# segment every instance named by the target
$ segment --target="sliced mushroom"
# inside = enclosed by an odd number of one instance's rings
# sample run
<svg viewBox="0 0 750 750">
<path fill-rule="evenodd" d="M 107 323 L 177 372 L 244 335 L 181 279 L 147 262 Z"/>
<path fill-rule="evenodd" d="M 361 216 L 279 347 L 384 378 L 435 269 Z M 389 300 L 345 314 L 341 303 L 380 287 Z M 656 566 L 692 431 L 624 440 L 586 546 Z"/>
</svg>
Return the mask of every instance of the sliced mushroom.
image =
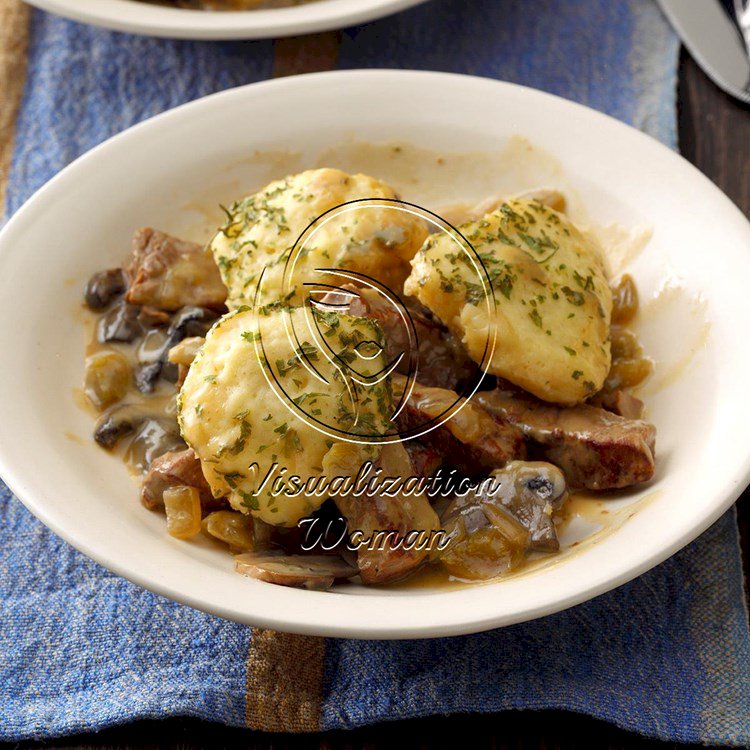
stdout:
<svg viewBox="0 0 750 750">
<path fill-rule="evenodd" d="M 544 462 L 533 462 L 513 461 L 501 469 L 491 472 L 489 483 L 480 482 L 477 498 L 483 501 L 503 506 L 511 512 L 529 532 L 528 549 L 535 551 L 556 551 L 560 548 L 552 513 L 562 507 L 568 495 L 566 483 L 562 471 L 551 464 Z"/>
<path fill-rule="evenodd" d="M 443 526 L 450 540 L 446 548 L 435 555 L 452 575 L 462 579 L 485 580 L 512 570 L 522 562 L 527 551 L 557 551 L 559 545 L 552 513 L 561 507 L 568 494 L 563 473 L 556 467 L 548 463 L 514 461 L 492 474 L 466 495 L 453 500 L 442 515 Z"/>
<path fill-rule="evenodd" d="M 94 439 L 101 446 L 111 450 L 123 437 L 134 432 L 147 416 L 147 414 L 142 406 L 131 404 L 121 404 L 107 411 L 97 420 L 94 431 Z"/>
<path fill-rule="evenodd" d="M 141 393 L 149 393 L 153 392 L 157 380 L 162 370 L 162 362 L 153 362 L 146 364 L 142 364 L 137 367 L 134 378 L 136 386 Z"/>
<path fill-rule="evenodd" d="M 97 337 L 100 343 L 106 343 L 115 341 L 129 343 L 141 334 L 142 330 L 138 321 L 139 307 L 122 301 L 116 305 L 105 315 L 100 318 L 97 330 Z"/>
<path fill-rule="evenodd" d="M 161 361 L 167 339 L 167 332 L 157 329 L 153 329 L 148 331 L 140 343 L 137 350 L 137 356 L 139 364 L 149 364 Z"/>
<path fill-rule="evenodd" d="M 85 288 L 84 296 L 87 306 L 92 310 L 97 311 L 102 310 L 126 291 L 128 284 L 128 278 L 123 268 L 115 268 L 102 271 L 94 274 L 89 280 Z"/>
<path fill-rule="evenodd" d="M 190 306 L 184 307 L 177 311 L 173 317 L 170 328 L 170 332 L 175 339 L 172 345 L 173 346 L 185 337 L 205 336 L 208 331 L 216 320 L 220 317 L 218 313 L 210 309 L 203 307 Z"/>
<path fill-rule="evenodd" d="M 351 578 L 358 574 L 358 570 L 337 557 L 320 555 L 316 556 L 246 553 L 235 557 L 235 568 L 238 573 L 260 580 L 286 586 L 316 590 L 324 590 L 330 588 L 335 580 Z"/>
<path fill-rule="evenodd" d="M 128 460 L 139 470 L 145 471 L 154 459 L 169 451 L 186 449 L 185 444 L 180 435 L 176 419 L 161 415 L 155 415 L 148 405 L 127 403 L 117 405 L 104 413 L 97 421 L 94 432 L 94 439 L 101 446 L 108 449 L 114 448 L 120 440 L 129 435 L 134 434 L 128 449 Z"/>
<path fill-rule="evenodd" d="M 138 367 L 135 374 L 135 383 L 140 392 L 149 393 L 153 391 L 156 381 L 161 373 L 168 344 L 168 334 L 165 330 L 151 329 L 141 341 L 137 351 Z"/>
<path fill-rule="evenodd" d="M 128 448 L 127 457 L 132 466 L 142 472 L 147 471 L 154 460 L 165 453 L 183 450 L 187 447 L 180 435 L 178 426 L 176 421 L 166 417 L 151 417 L 143 421 L 134 436 Z"/>
<path fill-rule="evenodd" d="M 175 314 L 167 331 L 151 329 L 140 345 L 138 353 L 139 365 L 135 376 L 136 384 L 139 390 L 145 393 L 152 392 L 160 375 L 172 382 L 178 381 L 179 371 L 175 363 L 169 362 L 169 352 L 187 337 L 192 338 L 203 337 L 219 316 L 214 312 L 202 307 L 184 307 Z"/>
</svg>

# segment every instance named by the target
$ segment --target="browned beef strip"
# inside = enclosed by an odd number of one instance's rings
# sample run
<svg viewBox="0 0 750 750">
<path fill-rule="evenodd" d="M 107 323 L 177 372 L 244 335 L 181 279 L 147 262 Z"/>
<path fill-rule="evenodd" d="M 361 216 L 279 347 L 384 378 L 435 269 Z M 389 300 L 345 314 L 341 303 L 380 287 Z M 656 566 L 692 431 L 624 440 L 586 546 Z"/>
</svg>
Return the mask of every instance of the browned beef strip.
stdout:
<svg viewBox="0 0 750 750">
<path fill-rule="evenodd" d="M 562 469 L 570 486 L 577 488 L 597 490 L 622 488 L 649 480 L 654 472 L 655 426 L 643 421 L 626 419 L 606 410 L 585 404 L 572 407 L 560 407 L 542 402 L 530 396 L 496 390 L 478 393 L 475 398 L 488 412 L 502 420 L 502 424 L 511 423 L 521 429 L 530 443 L 530 452 L 541 457 Z"/>
<path fill-rule="evenodd" d="M 131 281 L 126 297 L 128 302 L 139 305 L 147 305 L 164 310 L 176 310 L 185 306 L 205 307 L 217 310 L 223 310 L 227 292 L 213 258 L 202 246 L 176 238 L 160 231 L 143 227 L 134 234 L 132 245 L 133 257 L 128 270 Z"/>
<path fill-rule="evenodd" d="M 476 401 L 476 396 L 441 425 L 419 436 L 419 442 L 443 458 L 443 463 L 453 467 L 470 477 L 476 477 L 503 466 L 511 460 L 524 458 L 526 453 L 524 435 L 517 427 L 487 413 Z M 425 387 L 416 383 L 407 402 L 397 419 L 399 431 L 405 433 L 420 428 L 459 400 L 456 393 L 446 389 Z M 394 391 L 399 395 L 405 384 L 402 378 L 394 377 Z"/>
<path fill-rule="evenodd" d="M 423 530 L 418 523 L 414 522 L 412 515 L 399 498 L 384 498 L 364 496 L 357 498 L 337 498 L 336 503 L 347 521 L 349 533 L 361 531 L 363 535 L 362 539 L 372 540 L 372 547 L 363 544 L 357 551 L 357 562 L 362 582 L 367 585 L 381 585 L 401 580 L 408 576 L 421 566 L 428 554 L 424 551 L 406 548 L 398 544 L 409 532 Z M 355 537 L 355 542 L 361 541 L 360 537 Z"/>
<path fill-rule="evenodd" d="M 334 498 L 337 507 L 346 520 L 350 537 L 354 536 L 357 544 L 357 564 L 362 582 L 367 585 L 379 585 L 403 579 L 417 569 L 427 558 L 429 550 L 409 542 L 410 532 L 422 532 L 421 538 L 439 527 L 439 520 L 426 495 L 417 493 L 396 493 L 370 492 L 359 495 L 351 494 Z M 383 445 L 377 465 L 382 471 L 383 477 L 399 477 L 406 479 L 415 475 L 411 460 L 401 443 Z M 353 475 L 359 467 L 349 466 L 345 473 Z"/>
<path fill-rule="evenodd" d="M 206 511 L 224 507 L 225 503 L 222 499 L 215 499 L 201 469 L 200 461 L 192 449 L 187 449 L 179 451 L 170 451 L 154 459 L 143 480 L 141 492 L 141 500 L 144 506 L 150 509 L 161 507 L 163 503 L 163 492 L 168 488 L 180 485 L 194 487 L 199 490 L 202 508 Z"/>
<path fill-rule="evenodd" d="M 405 375 L 409 374 L 410 358 L 413 347 L 418 369 L 414 375 L 423 385 L 461 390 L 479 376 L 477 365 L 471 360 L 461 342 L 454 338 L 452 334 L 424 308 L 411 299 L 403 312 L 409 317 L 414 328 L 403 318 L 398 309 L 391 304 L 379 293 L 371 289 L 347 285 L 341 288 L 350 294 L 330 293 L 320 301 L 323 305 L 332 304 L 338 309 L 355 316 L 372 318 L 380 324 L 385 336 L 387 359 L 391 361 L 403 354 L 396 371 Z"/>
<path fill-rule="evenodd" d="M 635 420 L 642 419 L 644 415 L 644 406 L 643 402 L 628 391 L 623 389 L 618 389 L 610 392 L 601 392 L 593 397 L 589 402 L 590 405 L 597 406 L 627 419 L 631 419 Z"/>
<path fill-rule="evenodd" d="M 432 446 L 426 444 L 420 440 L 416 439 L 405 441 L 404 446 L 409 456 L 416 476 L 424 477 L 428 477 L 434 474 L 444 462 L 443 456 Z"/>
</svg>

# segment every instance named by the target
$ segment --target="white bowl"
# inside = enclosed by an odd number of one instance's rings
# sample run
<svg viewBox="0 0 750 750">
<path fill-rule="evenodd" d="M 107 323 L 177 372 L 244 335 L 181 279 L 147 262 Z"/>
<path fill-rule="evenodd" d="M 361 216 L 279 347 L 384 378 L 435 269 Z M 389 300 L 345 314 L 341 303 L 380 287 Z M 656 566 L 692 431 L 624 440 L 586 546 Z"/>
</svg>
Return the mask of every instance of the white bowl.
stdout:
<svg viewBox="0 0 750 750">
<path fill-rule="evenodd" d="M 592 598 L 643 573 L 695 538 L 725 511 L 749 482 L 750 464 L 745 418 L 750 411 L 750 351 L 741 338 L 750 314 L 750 227 L 732 203 L 686 161 L 638 131 L 576 104 L 526 88 L 483 79 L 436 73 L 373 70 L 316 74 L 261 83 L 217 94 L 168 112 L 110 139 L 69 166 L 31 198 L 0 233 L 0 318 L 3 322 L 3 356 L 0 360 L 0 473 L 29 509 L 58 534 L 104 566 L 155 592 L 229 619 L 298 633 L 371 638 L 425 637 L 472 632 L 539 617 Z M 475 152 L 474 156 L 446 157 L 445 169 L 462 168 L 424 186 L 406 178 L 400 186 L 406 198 L 436 206 L 463 196 L 472 201 L 492 189 L 522 189 L 541 183 L 566 189 L 576 213 L 582 204 L 598 222 L 653 227 L 653 237 L 644 251 L 625 259 L 646 301 L 639 335 L 658 367 L 644 398 L 658 430 L 656 480 L 624 499 L 608 501 L 616 524 L 572 549 L 569 531 L 564 552 L 504 581 L 459 588 L 376 590 L 348 584 L 328 593 L 293 590 L 246 579 L 234 573 L 230 556 L 207 543 L 184 543 L 166 536 L 163 517 L 141 508 L 135 485 L 120 460 L 99 449 L 90 438 L 93 419 L 76 405 L 73 392 L 81 383 L 84 351 L 80 296 L 83 282 L 94 271 L 122 263 L 132 231 L 143 224 L 202 238 L 221 220 L 218 202 L 230 200 L 288 171 L 325 161 L 390 177 L 399 156 L 364 158 L 353 146 L 319 154 L 354 137 L 371 143 L 400 139 L 445 152 Z M 519 133 L 539 148 L 516 142 L 511 151 L 524 157 L 520 164 L 494 155 Z M 407 173 L 419 177 L 419 166 L 407 165 Z"/>
<path fill-rule="evenodd" d="M 205 39 L 253 39 L 279 37 L 317 32 L 360 24 L 395 13 L 427 0 L 316 0 L 308 4 L 283 8 L 242 11 L 200 11 L 146 4 L 135 0 L 27 0 L 31 4 L 48 11 L 75 20 L 120 31 L 170 38 Z"/>
</svg>

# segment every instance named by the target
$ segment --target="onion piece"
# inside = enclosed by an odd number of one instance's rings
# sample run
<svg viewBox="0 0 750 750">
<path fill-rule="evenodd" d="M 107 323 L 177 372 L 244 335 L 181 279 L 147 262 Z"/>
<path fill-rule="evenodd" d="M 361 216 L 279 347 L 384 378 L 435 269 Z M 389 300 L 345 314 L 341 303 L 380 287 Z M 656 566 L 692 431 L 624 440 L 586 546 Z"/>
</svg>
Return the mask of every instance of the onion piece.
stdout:
<svg viewBox="0 0 750 750">
<path fill-rule="evenodd" d="M 163 494 L 164 503 L 167 519 L 167 531 L 173 537 L 181 539 L 187 539 L 196 535 L 201 529 L 201 514 L 200 493 L 196 488 L 183 485 L 166 489 Z"/>
<path fill-rule="evenodd" d="M 220 510 L 211 513 L 202 521 L 202 530 L 211 537 L 227 544 L 233 549 L 239 551 L 251 551 L 255 549 L 254 526 L 252 517 L 234 511 Z"/>
</svg>

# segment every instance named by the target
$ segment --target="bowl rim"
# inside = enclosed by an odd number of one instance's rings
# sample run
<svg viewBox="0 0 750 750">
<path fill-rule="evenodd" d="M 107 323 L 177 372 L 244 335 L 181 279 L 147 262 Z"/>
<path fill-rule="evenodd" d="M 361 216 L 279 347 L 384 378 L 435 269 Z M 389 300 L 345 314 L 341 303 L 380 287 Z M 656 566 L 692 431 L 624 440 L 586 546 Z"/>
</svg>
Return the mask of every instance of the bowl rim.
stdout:
<svg viewBox="0 0 750 750">
<path fill-rule="evenodd" d="M 238 11 L 219 11 L 211 12 L 151 5 L 131 0 L 28 0 L 29 3 L 41 9 L 73 20 L 122 32 L 176 39 L 231 40 L 265 39 L 320 32 L 357 25 L 390 15 L 428 1 L 424 0 L 315 0 L 309 4 L 284 8 Z"/>
<path fill-rule="evenodd" d="M 510 614 L 492 614 L 478 618 L 468 615 L 449 617 L 440 623 L 407 622 L 385 626 L 380 623 L 327 622 L 297 613 L 289 620 L 257 611 L 250 616 L 237 606 L 209 604 L 188 592 L 180 591 L 109 557 L 74 526 L 70 527 L 50 508 L 26 490 L 22 474 L 6 460 L 3 434 L 0 430 L 0 474 L 11 490 L 31 512 L 60 537 L 106 568 L 138 585 L 168 598 L 227 619 L 262 627 L 304 634 L 375 639 L 434 637 L 472 633 L 525 621 L 563 610 L 611 590 L 635 578 L 667 559 L 702 533 L 728 509 L 750 482 L 750 447 L 746 453 L 744 461 L 722 480 L 722 488 L 706 506 L 699 519 L 676 523 L 667 542 L 606 580 L 593 580 L 561 597 L 530 604 Z M 487 95 L 515 92 L 589 118 L 592 122 L 614 127 L 653 153 L 669 154 L 672 160 L 723 204 L 750 245 L 750 225 L 736 206 L 706 177 L 685 159 L 651 137 L 607 115 L 554 95 L 519 85 L 486 78 L 449 73 L 379 69 L 324 72 L 263 81 L 215 93 L 164 112 L 129 128 L 98 145 L 68 165 L 32 195 L 0 231 L 0 266 L 15 235 L 21 234 L 41 204 L 53 199 L 56 192 L 75 179 L 79 168 L 95 161 L 115 143 L 121 144 L 189 111 L 196 114 L 217 104 L 248 96 L 262 96 L 266 89 L 290 89 L 320 84 L 334 87 L 345 81 L 367 86 L 370 81 L 388 79 L 393 87 L 410 80 L 416 85 L 460 85 L 485 87 Z M 303 592 L 312 605 L 315 597 L 343 596 L 329 593 Z M 384 601 L 387 597 L 372 595 L 365 599 Z"/>
</svg>

